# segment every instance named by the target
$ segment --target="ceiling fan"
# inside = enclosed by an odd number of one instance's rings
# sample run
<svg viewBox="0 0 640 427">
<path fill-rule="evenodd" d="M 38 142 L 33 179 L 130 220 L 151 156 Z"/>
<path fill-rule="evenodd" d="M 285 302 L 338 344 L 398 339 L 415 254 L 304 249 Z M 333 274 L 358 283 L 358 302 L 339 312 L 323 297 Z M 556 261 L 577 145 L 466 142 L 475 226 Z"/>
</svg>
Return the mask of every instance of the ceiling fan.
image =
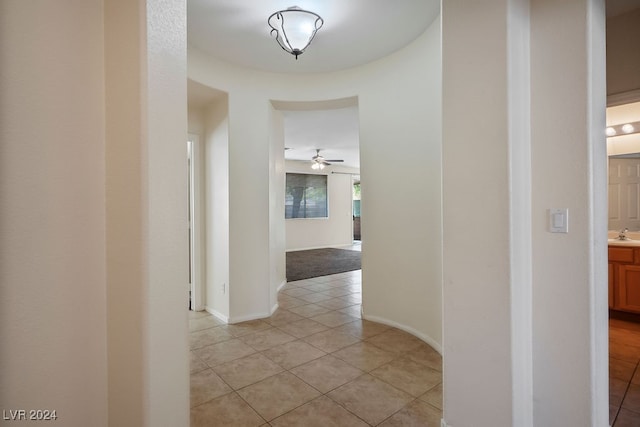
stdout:
<svg viewBox="0 0 640 427">
<path fill-rule="evenodd" d="M 320 149 L 316 149 L 316 155 L 312 157 L 312 168 L 318 170 L 318 169 L 322 169 L 326 166 L 330 166 L 332 163 L 343 162 L 344 160 L 335 159 L 331 160 L 328 160 L 324 158 L 324 157 L 320 155 Z"/>
</svg>

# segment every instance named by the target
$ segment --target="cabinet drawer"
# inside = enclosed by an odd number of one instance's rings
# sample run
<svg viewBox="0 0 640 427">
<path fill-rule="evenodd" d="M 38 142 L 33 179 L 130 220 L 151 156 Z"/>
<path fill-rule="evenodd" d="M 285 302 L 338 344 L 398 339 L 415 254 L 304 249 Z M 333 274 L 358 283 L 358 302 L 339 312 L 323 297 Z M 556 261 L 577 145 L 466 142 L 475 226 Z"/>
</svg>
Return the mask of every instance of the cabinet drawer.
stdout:
<svg viewBox="0 0 640 427">
<path fill-rule="evenodd" d="M 628 247 L 608 247 L 608 257 L 610 262 L 623 262 L 632 263 L 634 260 L 634 248 Z"/>
</svg>

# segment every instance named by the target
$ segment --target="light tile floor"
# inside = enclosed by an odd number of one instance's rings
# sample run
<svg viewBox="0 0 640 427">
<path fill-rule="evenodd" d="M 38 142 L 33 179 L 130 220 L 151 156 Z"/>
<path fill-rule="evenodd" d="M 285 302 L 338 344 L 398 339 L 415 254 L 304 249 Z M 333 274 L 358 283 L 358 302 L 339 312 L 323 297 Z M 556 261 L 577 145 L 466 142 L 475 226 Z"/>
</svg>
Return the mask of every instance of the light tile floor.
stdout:
<svg viewBox="0 0 640 427">
<path fill-rule="evenodd" d="M 640 323 L 636 323 L 617 319 L 609 319 L 609 352 L 610 422 L 613 427 L 636 427 L 640 425 Z"/>
<path fill-rule="evenodd" d="M 224 324 L 205 312 L 190 312 L 191 382 L 191 426 L 360 426 L 439 426 L 442 415 L 442 361 L 440 355 L 424 342 L 401 330 L 360 319 L 361 271 L 356 271 L 288 283 L 279 294 L 279 309 L 270 318 L 231 325 Z"/>
</svg>

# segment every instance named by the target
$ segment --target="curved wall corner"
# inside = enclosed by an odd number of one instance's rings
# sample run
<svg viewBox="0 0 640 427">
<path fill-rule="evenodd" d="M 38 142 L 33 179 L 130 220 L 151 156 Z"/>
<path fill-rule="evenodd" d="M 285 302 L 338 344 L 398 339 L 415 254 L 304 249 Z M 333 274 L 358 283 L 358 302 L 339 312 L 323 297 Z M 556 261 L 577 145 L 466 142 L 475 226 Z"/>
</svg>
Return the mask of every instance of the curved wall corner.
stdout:
<svg viewBox="0 0 640 427">
<path fill-rule="evenodd" d="M 440 21 L 439 17 L 420 37 L 403 49 L 389 56 L 359 67 L 332 73 L 287 75 L 262 72 L 234 66 L 190 48 L 188 56 L 189 79 L 229 93 L 230 253 L 230 317 L 245 319 L 269 316 L 274 285 L 264 286 L 271 276 L 270 259 L 277 259 L 277 254 L 285 251 L 282 239 L 269 231 L 280 229 L 270 221 L 270 167 L 254 159 L 271 158 L 270 100 L 307 101 L 333 100 L 357 96 L 359 107 L 362 196 L 363 266 L 363 306 L 369 318 L 399 327 L 416 335 L 438 349 L 442 340 L 442 299 L 441 80 L 441 52 Z M 240 198 L 251 198 L 251 205 L 233 202 Z"/>
</svg>

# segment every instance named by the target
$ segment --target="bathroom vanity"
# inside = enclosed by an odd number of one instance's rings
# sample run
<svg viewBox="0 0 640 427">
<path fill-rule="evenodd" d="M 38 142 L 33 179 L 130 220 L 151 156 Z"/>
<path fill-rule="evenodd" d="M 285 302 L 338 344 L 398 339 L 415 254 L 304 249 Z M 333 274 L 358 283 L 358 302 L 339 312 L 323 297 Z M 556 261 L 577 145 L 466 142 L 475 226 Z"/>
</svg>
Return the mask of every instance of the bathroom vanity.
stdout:
<svg viewBox="0 0 640 427">
<path fill-rule="evenodd" d="M 625 240 L 609 239 L 608 252 L 609 296 L 609 308 L 613 310 L 636 313 L 640 313 L 640 240 Z"/>
</svg>

